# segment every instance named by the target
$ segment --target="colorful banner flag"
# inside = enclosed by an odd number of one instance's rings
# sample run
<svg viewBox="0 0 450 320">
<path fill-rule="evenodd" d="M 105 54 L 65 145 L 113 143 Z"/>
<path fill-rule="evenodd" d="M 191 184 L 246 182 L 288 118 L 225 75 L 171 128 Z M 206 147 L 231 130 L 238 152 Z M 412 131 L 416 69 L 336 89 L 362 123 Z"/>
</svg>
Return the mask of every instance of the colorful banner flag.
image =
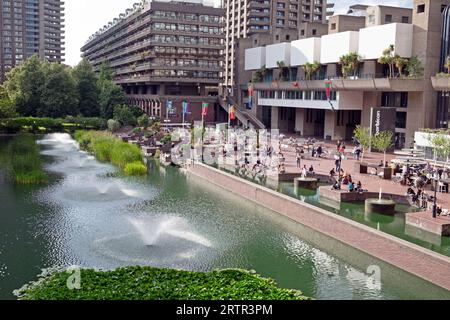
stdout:
<svg viewBox="0 0 450 320">
<path fill-rule="evenodd" d="M 330 100 L 331 96 L 332 85 L 332 81 L 325 81 L 326 95 L 327 99 Z"/>
<path fill-rule="evenodd" d="M 299 87 L 299 82 L 293 82 L 292 84 L 294 88 L 299 88 L 300 86 Z"/>
<path fill-rule="evenodd" d="M 248 88 L 248 94 L 249 98 L 248 98 L 249 100 L 247 109 L 251 110 L 253 107 L 253 99 L 254 89 L 252 85 L 251 84 Z"/>
<path fill-rule="evenodd" d="M 188 114 L 189 112 L 188 107 L 189 109 L 189 105 L 187 101 L 183 101 L 182 104 L 183 110 L 183 114 Z"/>
<path fill-rule="evenodd" d="M 206 116 L 208 115 L 209 103 L 202 103 L 202 116 Z"/>
<path fill-rule="evenodd" d="M 235 120 L 236 118 L 236 111 L 237 111 L 235 106 L 231 106 L 229 109 L 229 119 L 231 120 Z"/>
</svg>

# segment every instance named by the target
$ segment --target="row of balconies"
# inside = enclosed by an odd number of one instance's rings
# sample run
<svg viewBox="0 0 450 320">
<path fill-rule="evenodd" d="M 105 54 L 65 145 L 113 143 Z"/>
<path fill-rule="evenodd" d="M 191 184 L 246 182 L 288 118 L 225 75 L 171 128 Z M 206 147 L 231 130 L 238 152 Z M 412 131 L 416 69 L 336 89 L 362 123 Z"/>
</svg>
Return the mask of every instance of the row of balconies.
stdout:
<svg viewBox="0 0 450 320">
<path fill-rule="evenodd" d="M 222 68 L 219 66 L 215 67 L 201 66 L 181 66 L 163 65 L 159 63 L 149 62 L 144 63 L 134 66 L 129 66 L 122 68 L 116 69 L 114 70 L 117 75 L 122 74 L 132 73 L 140 71 L 164 68 L 174 70 L 198 71 L 222 71 Z"/>
</svg>

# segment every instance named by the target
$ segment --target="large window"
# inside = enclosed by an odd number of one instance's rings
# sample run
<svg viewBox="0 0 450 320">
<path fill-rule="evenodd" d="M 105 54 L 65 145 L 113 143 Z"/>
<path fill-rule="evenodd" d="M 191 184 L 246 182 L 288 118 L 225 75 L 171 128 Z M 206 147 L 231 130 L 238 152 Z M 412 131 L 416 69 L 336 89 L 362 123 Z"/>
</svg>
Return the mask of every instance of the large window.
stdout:
<svg viewBox="0 0 450 320">
<path fill-rule="evenodd" d="M 382 96 L 381 106 L 384 107 L 407 108 L 408 102 L 408 93 L 406 92 L 384 92 L 383 91 Z"/>
</svg>

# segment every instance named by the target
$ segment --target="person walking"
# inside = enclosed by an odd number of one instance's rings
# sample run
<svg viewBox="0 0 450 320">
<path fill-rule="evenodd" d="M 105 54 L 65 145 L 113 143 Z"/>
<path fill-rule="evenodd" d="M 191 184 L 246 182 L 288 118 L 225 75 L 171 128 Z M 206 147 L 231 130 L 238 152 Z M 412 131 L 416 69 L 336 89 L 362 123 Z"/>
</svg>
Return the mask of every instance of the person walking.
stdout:
<svg viewBox="0 0 450 320">
<path fill-rule="evenodd" d="M 335 162 L 335 166 L 336 172 L 340 172 L 341 170 L 341 157 L 342 156 L 338 155 L 337 154 Z"/>
<path fill-rule="evenodd" d="M 301 168 L 301 155 L 299 151 L 297 151 L 296 156 L 297 168 Z"/>
</svg>

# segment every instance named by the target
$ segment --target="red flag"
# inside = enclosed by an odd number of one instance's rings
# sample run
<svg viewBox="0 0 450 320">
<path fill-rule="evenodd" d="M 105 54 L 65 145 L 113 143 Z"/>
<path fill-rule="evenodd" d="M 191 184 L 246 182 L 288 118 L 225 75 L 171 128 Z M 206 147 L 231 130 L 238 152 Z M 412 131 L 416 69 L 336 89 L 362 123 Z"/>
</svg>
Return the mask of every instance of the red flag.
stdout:
<svg viewBox="0 0 450 320">
<path fill-rule="evenodd" d="M 203 103 L 202 106 L 202 116 L 207 116 L 208 114 L 209 104 L 207 103 Z"/>
<path fill-rule="evenodd" d="M 230 120 L 235 120 L 236 118 L 236 114 L 235 116 L 236 110 L 235 106 L 231 106 L 229 110 L 229 116 Z"/>
<path fill-rule="evenodd" d="M 292 84 L 294 88 L 299 88 L 299 82 L 293 82 Z"/>
<path fill-rule="evenodd" d="M 326 95 L 327 99 L 330 100 L 331 96 L 332 85 L 332 81 L 325 81 Z"/>
</svg>

